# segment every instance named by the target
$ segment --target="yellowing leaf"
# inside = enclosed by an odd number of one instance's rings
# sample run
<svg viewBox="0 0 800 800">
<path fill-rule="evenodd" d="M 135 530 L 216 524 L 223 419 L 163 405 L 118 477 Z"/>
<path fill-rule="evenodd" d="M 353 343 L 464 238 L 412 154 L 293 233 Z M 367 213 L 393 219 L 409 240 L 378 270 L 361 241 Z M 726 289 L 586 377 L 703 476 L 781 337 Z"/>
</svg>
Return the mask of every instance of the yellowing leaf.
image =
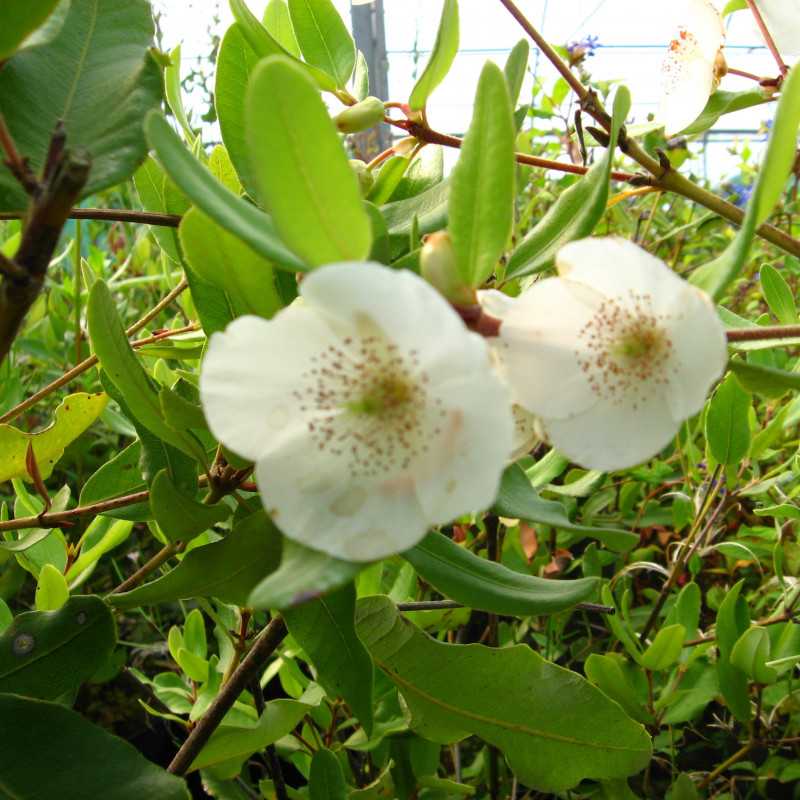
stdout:
<svg viewBox="0 0 800 800">
<path fill-rule="evenodd" d="M 43 480 L 48 478 L 67 446 L 80 436 L 98 417 L 105 407 L 109 397 L 103 393 L 91 394 L 79 393 L 68 396 L 55 411 L 53 424 L 38 433 L 26 433 L 9 425 L 0 425 L 0 482 L 16 478 L 30 479 L 26 465 L 26 454 L 29 443 L 33 446 L 33 451 Z"/>
</svg>

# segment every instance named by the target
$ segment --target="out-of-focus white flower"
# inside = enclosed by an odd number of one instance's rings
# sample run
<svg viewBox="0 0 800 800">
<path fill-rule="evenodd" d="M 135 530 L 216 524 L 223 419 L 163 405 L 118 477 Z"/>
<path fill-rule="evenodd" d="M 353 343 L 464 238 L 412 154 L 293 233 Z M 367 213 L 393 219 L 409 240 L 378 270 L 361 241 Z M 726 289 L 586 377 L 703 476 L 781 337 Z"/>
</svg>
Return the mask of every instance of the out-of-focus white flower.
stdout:
<svg viewBox="0 0 800 800">
<path fill-rule="evenodd" d="M 685 0 L 685 10 L 681 17 L 682 23 L 675 38 L 671 41 L 662 68 L 662 98 L 656 118 L 664 124 L 667 136 L 677 134 L 693 122 L 701 113 L 725 69 L 721 52 L 725 39 L 725 31 L 720 13 L 710 0 Z"/>
<path fill-rule="evenodd" d="M 584 467 L 609 471 L 631 467 L 660 452 L 678 431 L 681 422 L 701 409 L 710 388 L 723 372 L 728 358 L 725 331 L 708 296 L 675 275 L 664 263 L 632 243 L 618 238 L 598 238 L 569 243 L 557 254 L 558 277 L 539 281 L 514 300 L 480 297 L 486 311 L 503 319 L 496 347 L 515 401 L 539 418 L 551 444 Z"/>
<path fill-rule="evenodd" d="M 211 338 L 201 374 L 201 398 L 211 430 L 229 449 L 256 462 L 256 477 L 263 503 L 285 535 L 310 547 L 347 560 L 370 561 L 404 551 L 418 542 L 431 527 L 492 504 L 513 443 L 509 391 L 493 371 L 485 339 L 467 330 L 461 319 L 435 290 L 415 274 L 370 263 L 340 263 L 316 270 L 301 284 L 302 299 L 269 320 L 245 315 Z"/>
<path fill-rule="evenodd" d="M 757 5 L 781 55 L 785 58 L 789 56 L 800 56 L 800 0 L 755 0 Z"/>
</svg>

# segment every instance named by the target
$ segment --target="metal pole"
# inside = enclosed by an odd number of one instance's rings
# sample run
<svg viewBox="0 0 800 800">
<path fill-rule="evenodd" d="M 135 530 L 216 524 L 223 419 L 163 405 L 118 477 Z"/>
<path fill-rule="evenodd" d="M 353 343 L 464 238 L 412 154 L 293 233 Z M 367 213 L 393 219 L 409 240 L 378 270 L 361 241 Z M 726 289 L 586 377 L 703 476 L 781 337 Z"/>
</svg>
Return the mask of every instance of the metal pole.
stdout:
<svg viewBox="0 0 800 800">
<path fill-rule="evenodd" d="M 388 100 L 388 61 L 386 46 L 383 0 L 373 0 L 375 2 L 361 5 L 351 5 L 351 14 L 353 33 L 357 47 L 364 55 L 368 68 L 370 94 L 383 100 Z M 375 129 L 354 137 L 358 155 L 366 161 L 391 146 L 391 133 L 388 125 L 380 125 Z"/>
</svg>

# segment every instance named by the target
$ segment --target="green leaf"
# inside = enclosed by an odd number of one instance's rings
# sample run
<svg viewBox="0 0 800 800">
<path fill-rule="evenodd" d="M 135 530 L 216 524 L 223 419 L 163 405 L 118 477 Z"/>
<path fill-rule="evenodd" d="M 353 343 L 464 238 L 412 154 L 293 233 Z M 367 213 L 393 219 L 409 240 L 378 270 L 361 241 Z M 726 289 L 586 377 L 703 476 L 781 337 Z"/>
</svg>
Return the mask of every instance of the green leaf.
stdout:
<svg viewBox="0 0 800 800">
<path fill-rule="evenodd" d="M 222 139 L 243 185 L 247 192 L 253 197 L 256 193 L 256 180 L 249 161 L 247 150 L 245 126 L 245 110 L 244 103 L 248 80 L 260 58 L 248 43 L 239 24 L 235 23 L 227 29 L 220 46 L 217 62 L 214 102 L 219 121 Z"/>
<path fill-rule="evenodd" d="M 478 556 L 439 533 L 432 532 L 413 548 L 402 555 L 415 569 L 422 579 L 429 583 L 445 596 L 473 608 L 504 615 L 526 616 L 557 613 L 596 596 L 599 588 L 599 578 L 587 578 L 576 580 L 550 580 L 520 573 Z"/>
<path fill-rule="evenodd" d="M 721 693 L 729 709 L 735 718 L 743 724 L 749 723 L 751 716 L 751 709 L 748 691 L 747 674 L 731 662 L 731 653 L 738 639 L 750 627 L 750 619 L 746 603 L 740 595 L 745 581 L 741 580 L 727 593 L 718 610 L 716 621 L 716 640 L 719 653 L 717 661 L 717 674 Z"/>
<path fill-rule="evenodd" d="M 766 662 L 770 660 L 770 654 L 771 646 L 768 632 L 765 628 L 754 626 L 745 631 L 736 642 L 730 654 L 730 663 L 746 674 L 754 681 L 761 684 L 772 684 L 778 679 L 778 673 L 773 667 L 768 667 Z"/>
<path fill-rule="evenodd" d="M 85 800 L 90 797 L 106 800 L 141 800 L 146 797 L 161 800 L 190 800 L 190 795 L 183 780 L 166 772 L 142 756 L 133 746 L 90 723 L 80 715 L 60 704 L 3 694 L 0 698 L 0 718 L 15 722 L 0 726 L 0 789 L 5 797 L 23 800 L 54 798 L 61 800 Z"/>
<path fill-rule="evenodd" d="M 667 800 L 700 800 L 700 795 L 697 790 L 689 775 L 685 773 L 681 773 L 672 785 L 667 796 Z"/>
<path fill-rule="evenodd" d="M 319 682 L 331 698 L 343 697 L 370 737 L 373 725 L 373 666 L 370 656 L 356 634 L 354 623 L 356 596 L 354 585 L 351 583 L 322 597 L 283 611 L 289 632 L 303 649 L 316 669 Z"/>
<path fill-rule="evenodd" d="M 444 744 L 460 740 L 471 733 L 500 748 L 521 783 L 544 792 L 558 792 L 576 785 L 585 778 L 610 779 L 636 774 L 648 764 L 651 754 L 650 740 L 643 727 L 629 719 L 616 704 L 580 676 L 548 662 L 524 644 L 495 650 L 479 645 L 450 645 L 432 640 L 400 616 L 388 597 L 373 597 L 358 601 L 357 631 L 378 665 L 398 687 L 409 709 L 413 728 L 424 738 Z"/>
<path fill-rule="evenodd" d="M 662 628 L 657 635 L 654 640 L 641 656 L 639 660 L 642 666 L 651 671 L 659 671 L 668 669 L 677 662 L 681 654 L 686 634 L 686 628 L 680 624 L 674 624 Z"/>
<path fill-rule="evenodd" d="M 327 91 L 335 92 L 337 86 L 335 80 L 324 71 L 299 60 L 280 43 L 259 21 L 252 13 L 244 0 L 229 0 L 229 4 L 234 17 L 247 41 L 250 46 L 260 59 L 275 55 L 281 55 L 289 58 L 300 68 L 313 79 L 320 88 Z"/>
<path fill-rule="evenodd" d="M 729 368 L 736 376 L 740 383 L 747 391 L 761 394 L 767 397 L 777 397 L 788 391 L 795 391 L 800 390 L 800 373 L 787 371 L 754 363 L 745 362 L 738 359 L 729 361 Z"/>
<path fill-rule="evenodd" d="M 706 426 L 705 431 L 708 444 L 711 453 L 718 463 L 725 465 L 737 464 L 747 454 L 750 444 L 750 433 L 748 413 L 751 406 L 751 397 L 741 386 L 735 375 L 729 374 L 719 386 L 711 399 L 706 416 Z"/>
<path fill-rule="evenodd" d="M 228 232 L 207 215 L 193 207 L 183 218 L 180 227 L 180 239 L 185 256 L 194 272 L 203 280 L 226 292 L 233 304 L 238 315 L 253 314 L 266 318 L 272 317 L 283 305 L 277 290 L 272 264 L 243 243 L 239 238 Z"/>
<path fill-rule="evenodd" d="M 281 562 L 279 568 L 267 577 L 253 589 L 247 605 L 256 609 L 283 609 L 290 608 L 319 597 L 348 583 L 367 565 L 339 560 L 322 552 L 313 550 L 284 537 L 283 541 Z"/>
<path fill-rule="evenodd" d="M 198 442 L 185 433 L 179 433 L 169 426 L 164 419 L 157 391 L 130 346 L 110 292 L 103 281 L 98 280 L 91 289 L 87 310 L 88 325 L 93 348 L 105 373 L 121 394 L 131 411 L 144 426 L 161 440 L 192 456 L 200 456 L 204 461 L 204 454 Z"/>
<path fill-rule="evenodd" d="M 640 542 L 638 534 L 613 527 L 585 525 L 571 522 L 561 503 L 542 499 L 534 488 L 523 470 L 517 465 L 512 465 L 504 472 L 494 510 L 499 516 L 522 519 L 534 523 L 549 525 L 561 530 L 582 534 L 602 542 L 611 549 L 617 552 L 628 552 Z"/>
<path fill-rule="evenodd" d="M 263 578 L 276 570 L 280 559 L 280 535 L 264 511 L 251 515 L 236 525 L 232 531 L 221 540 L 190 550 L 176 567 L 161 578 L 125 593 L 109 595 L 108 600 L 115 607 L 126 608 L 174 602 L 178 600 L 201 597 L 215 597 L 224 602 L 242 607 L 247 606 L 250 592 Z"/>
<path fill-rule="evenodd" d="M 109 657 L 116 643 L 116 632 L 113 618 L 107 606 L 98 597 L 90 596 L 71 597 L 59 610 L 44 612 L 38 611 L 21 613 L 0 638 L 0 692 L 7 692 L 45 699 L 53 699 L 76 688 L 84 681 L 90 678 Z"/>
<path fill-rule="evenodd" d="M 411 232 L 416 218 L 419 234 L 430 233 L 444 228 L 447 223 L 447 213 L 450 191 L 450 179 L 443 181 L 415 196 L 389 203 L 380 208 L 385 220 L 390 234 L 399 237 L 407 238 Z"/>
<path fill-rule="evenodd" d="M 797 322 L 797 309 L 793 293 L 783 277 L 775 268 L 769 265 L 763 265 L 760 271 L 760 280 L 764 296 L 772 312 L 781 324 L 791 325 Z"/>
<path fill-rule="evenodd" d="M 634 687 L 621 667 L 624 662 L 623 657 L 616 654 L 605 654 L 591 653 L 584 663 L 584 670 L 587 678 L 606 695 L 615 701 L 634 719 L 644 724 L 653 724 L 653 717 L 645 708 Z"/>
<path fill-rule="evenodd" d="M 448 73 L 458 52 L 459 44 L 459 9 L 457 0 L 444 0 L 443 8 L 436 39 L 430 57 L 422 74 L 417 81 L 410 95 L 409 104 L 411 110 L 418 111 L 424 109 L 431 94 L 444 79 Z"/>
<path fill-rule="evenodd" d="M 148 117 L 145 124 L 148 140 L 157 153 L 165 171 L 192 202 L 224 228 L 241 239 L 256 252 L 282 268 L 292 271 L 304 271 L 307 267 L 287 250 L 276 234 L 271 220 L 254 206 L 231 192 L 216 180 L 185 147 L 178 136 L 159 113 L 153 111 Z"/>
<path fill-rule="evenodd" d="M 170 53 L 170 64 L 165 71 L 165 91 L 166 99 L 170 109 L 181 127 L 188 142 L 193 142 L 195 137 L 182 101 L 180 67 L 181 69 L 181 45 L 177 45 Z"/>
<path fill-rule="evenodd" d="M 259 199 L 271 214 L 283 241 L 309 265 L 316 266 L 339 261 L 366 259 L 370 251 L 372 238 L 370 221 L 362 201 L 357 179 L 349 164 L 338 134 L 318 91 L 301 69 L 285 57 L 271 57 L 258 64 L 248 85 L 245 116 L 250 160 L 259 190 Z"/>
<path fill-rule="evenodd" d="M 300 57 L 300 50 L 294 30 L 286 0 L 269 0 L 264 12 L 263 21 L 264 27 L 279 44 L 292 55 L 298 58 Z"/>
<path fill-rule="evenodd" d="M 338 758 L 328 749 L 322 748 L 316 751 L 311 761 L 309 777 L 309 800 L 346 800 L 348 792 L 342 768 Z"/>
<path fill-rule="evenodd" d="M 784 192 L 795 161 L 797 136 L 800 125 L 800 70 L 791 71 L 782 86 L 780 99 L 775 115 L 769 142 L 741 228 L 732 243 L 719 257 L 695 270 L 689 281 L 705 290 L 715 299 L 719 299 L 733 280 L 739 275 L 747 260 L 756 231 L 765 221 Z"/>
<path fill-rule="evenodd" d="M 309 710 L 310 706 L 304 703 L 292 700 L 275 700 L 268 702 L 255 727 L 243 728 L 224 726 L 217 728 L 190 767 L 190 771 L 216 766 L 225 765 L 227 774 L 222 777 L 232 777 L 239 773 L 243 761 L 254 753 L 259 752 L 291 732 Z"/>
<path fill-rule="evenodd" d="M 146 487 L 138 467 L 142 451 L 141 442 L 136 440 L 96 470 L 84 484 L 81 490 L 79 505 L 88 505 L 144 490 Z M 120 518 L 116 512 L 104 512 L 108 515 L 115 514 L 118 518 L 144 521 L 153 517 L 147 501 L 115 510 L 126 515 Z"/>
<path fill-rule="evenodd" d="M 331 0 L 287 0 L 294 33 L 305 61 L 321 70 L 332 77 L 338 88 L 345 89 L 354 69 L 356 57 L 355 43 Z"/>
<path fill-rule="evenodd" d="M 31 0 L 30 2 L 18 3 L 12 7 L 8 6 L 0 12 L 0 61 L 7 59 L 18 49 L 23 46 L 32 33 L 46 22 L 60 4 L 62 0 Z M 64 10 L 69 9 L 67 3 Z"/>
<path fill-rule="evenodd" d="M 510 237 L 514 216 L 516 166 L 514 156 L 515 127 L 506 79 L 498 66 L 489 60 L 483 68 L 479 81 L 471 125 L 465 137 L 458 161 L 453 171 L 449 208 L 449 229 L 459 272 L 463 281 L 471 287 L 479 287 L 492 275 Z"/>
<path fill-rule="evenodd" d="M 614 98 L 612 128 L 610 134 L 610 144 L 604 157 L 590 168 L 588 172 L 568 189 L 562 192 L 544 216 L 523 239 L 511 255 L 507 267 L 506 278 L 513 278 L 540 272 L 553 264 L 557 252 L 568 242 L 589 236 L 606 211 L 615 146 L 631 105 L 630 95 L 626 87 L 620 86 Z"/>
<path fill-rule="evenodd" d="M 508 86 L 508 90 L 512 107 L 516 106 L 519 100 L 520 93 L 527 69 L 530 47 L 526 39 L 521 39 L 512 49 L 508 57 L 504 67 L 504 73 Z"/>
<path fill-rule="evenodd" d="M 191 204 L 169 178 L 153 158 L 148 157 L 134 175 L 133 179 L 141 204 L 145 210 L 160 213 L 171 213 L 182 214 L 186 212 Z M 153 226 L 151 231 L 159 246 L 169 258 L 178 264 L 182 263 L 177 229 L 171 227 Z"/>
<path fill-rule="evenodd" d="M 31 481 L 25 461 L 28 448 L 32 448 L 42 478 L 46 479 L 51 475 L 56 464 L 63 455 L 65 448 L 83 434 L 99 416 L 107 404 L 108 398 L 103 392 L 93 394 L 79 393 L 70 395 L 63 400 L 55 410 L 53 421 L 48 427 L 37 433 L 27 433 L 8 425 L 0 425 L 0 483 L 19 477 Z"/>
<path fill-rule="evenodd" d="M 771 101 L 770 94 L 759 88 L 738 92 L 718 90 L 711 95 L 705 108 L 699 117 L 689 126 L 679 133 L 683 136 L 689 136 L 702 133 L 711 128 L 723 115 L 760 105 Z"/>
<path fill-rule="evenodd" d="M 21 154 L 30 158 L 31 166 L 37 171 L 44 165 L 50 140 L 58 120 L 64 121 L 68 147 L 86 150 L 91 158 L 91 173 L 83 194 L 89 195 L 126 179 L 145 158 L 147 150 L 142 125 L 145 114 L 160 103 L 162 92 L 162 81 L 159 68 L 148 53 L 154 30 L 149 3 L 144 0 L 73 0 L 61 30 L 46 46 L 20 51 L 8 61 L 0 72 L 0 109 Z M 26 194 L 5 166 L 0 164 L 0 209 L 25 209 L 28 203 Z"/>
<path fill-rule="evenodd" d="M 78 579 L 85 572 L 94 566 L 101 557 L 115 548 L 128 539 L 133 529 L 133 522 L 128 520 L 119 520 L 110 524 L 106 527 L 104 523 L 112 522 L 108 517 L 96 517 L 92 524 L 99 523 L 104 526 L 104 531 L 98 540 L 94 541 L 89 535 L 92 531 L 90 525 L 83 540 L 79 557 L 72 563 L 66 574 L 67 581 L 71 582 Z"/>
<path fill-rule="evenodd" d="M 67 602 L 70 592 L 64 574 L 57 569 L 51 564 L 45 564 L 40 571 L 35 592 L 35 607 L 37 611 L 57 611 Z"/>
<path fill-rule="evenodd" d="M 221 502 L 214 505 L 208 505 L 198 502 L 181 491 L 170 478 L 166 470 L 161 470 L 155 475 L 150 488 L 150 503 L 153 514 L 162 531 L 170 542 L 188 541 L 217 524 L 226 520 L 232 513 L 229 507 Z"/>
</svg>

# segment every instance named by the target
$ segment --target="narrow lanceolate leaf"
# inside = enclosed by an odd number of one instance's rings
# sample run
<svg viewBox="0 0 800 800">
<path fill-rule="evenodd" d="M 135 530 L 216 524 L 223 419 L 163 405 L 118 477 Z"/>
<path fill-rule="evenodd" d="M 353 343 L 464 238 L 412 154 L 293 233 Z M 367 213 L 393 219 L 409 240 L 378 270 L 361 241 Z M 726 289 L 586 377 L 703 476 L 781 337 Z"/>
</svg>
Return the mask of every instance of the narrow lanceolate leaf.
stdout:
<svg viewBox="0 0 800 800">
<path fill-rule="evenodd" d="M 10 57 L 36 29 L 43 25 L 54 12 L 61 0 L 32 0 L 29 2 L 6 5 L 0 12 L 0 60 L 4 60 Z"/>
<path fill-rule="evenodd" d="M 45 699 L 54 699 L 78 686 L 93 675 L 106 662 L 116 643 L 116 628 L 110 611 L 100 598 L 92 596 L 72 597 L 56 611 L 36 611 L 19 614 L 0 638 L 0 692 L 7 692 Z"/>
<path fill-rule="evenodd" d="M 58 120 L 64 121 L 68 146 L 86 150 L 91 158 L 91 171 L 84 196 L 126 179 L 145 158 L 147 149 L 142 124 L 146 112 L 158 105 L 162 96 L 162 82 L 160 70 L 148 52 L 154 31 L 150 5 L 146 0 L 72 0 L 63 25 L 57 35 L 45 46 L 19 51 L 0 69 L 0 109 L 21 154 L 30 158 L 32 167 L 37 171 L 43 166 L 52 134 Z M 25 209 L 28 198 L 5 165 L 0 164 L 0 209 Z M 31 3 L 12 4 L 29 7 Z M 6 30 L 3 19 L 0 29 Z"/>
<path fill-rule="evenodd" d="M 234 23 L 227 29 L 220 46 L 217 61 L 214 101 L 223 141 L 245 190 L 254 197 L 256 193 L 256 184 L 247 153 L 244 114 L 244 101 L 248 80 L 260 58 L 249 44 L 238 23 Z"/>
<path fill-rule="evenodd" d="M 344 89 L 351 77 L 356 59 L 355 43 L 343 21 L 331 0 L 289 0 L 288 6 L 295 35 L 305 61 L 325 72 L 333 78 L 338 88 Z"/>
<path fill-rule="evenodd" d="M 31 480 L 26 463 L 26 455 L 31 447 L 41 478 L 48 479 L 66 447 L 78 438 L 99 416 L 108 402 L 108 397 L 101 392 L 94 394 L 79 393 L 67 396 L 55 410 L 53 421 L 49 426 L 37 433 L 27 433 L 9 425 L 0 425 L 0 483 L 16 478 Z"/>
<path fill-rule="evenodd" d="M 253 589 L 247 605 L 257 609 L 286 609 L 317 598 L 350 582 L 366 565 L 362 563 L 355 563 L 340 560 L 321 552 L 310 549 L 289 539 L 283 538 L 280 568 L 266 578 Z"/>
<path fill-rule="evenodd" d="M 350 166 L 333 123 L 317 89 L 300 68 L 284 57 L 270 57 L 258 65 L 248 85 L 245 116 L 250 160 L 259 190 L 259 199 L 270 213 L 283 241 L 307 264 L 314 266 L 340 261 L 365 259 L 370 251 L 372 237 L 370 221 L 362 201 L 357 179 Z"/>
<path fill-rule="evenodd" d="M 752 714 L 748 688 L 747 675 L 731 662 L 731 655 L 734 647 L 739 638 L 750 627 L 750 619 L 746 601 L 740 596 L 744 583 L 743 579 L 733 586 L 722 601 L 717 614 L 716 625 L 716 637 L 719 655 L 717 661 L 717 674 L 722 695 L 729 710 L 738 721 L 744 724 L 749 723 Z"/>
<path fill-rule="evenodd" d="M 760 280 L 764 296 L 771 311 L 782 325 L 791 325 L 797 322 L 797 309 L 793 292 L 780 272 L 770 265 L 763 265 L 760 271 Z"/>
<path fill-rule="evenodd" d="M 730 369 L 734 373 L 741 384 L 747 391 L 759 393 L 767 397 L 777 397 L 788 391 L 800 391 L 800 372 L 780 370 L 776 368 L 749 363 L 735 358 L 729 364 Z"/>
<path fill-rule="evenodd" d="M 430 533 L 416 546 L 402 555 L 412 564 L 419 575 L 445 596 L 473 608 L 505 615 L 529 615 L 552 614 L 593 598 L 598 592 L 599 578 L 587 578 L 576 580 L 550 580 L 523 574 L 478 556 L 439 533 Z"/>
<path fill-rule="evenodd" d="M 796 158 L 797 137 L 800 126 L 800 70 L 792 70 L 782 85 L 781 96 L 775 115 L 769 142 L 742 226 L 732 243 L 719 257 L 698 269 L 692 274 L 690 281 L 705 290 L 716 299 L 720 298 L 730 284 L 739 275 L 747 260 L 756 231 L 767 219 L 784 192 Z"/>
<path fill-rule="evenodd" d="M 504 67 L 504 72 L 508 86 L 512 107 L 516 105 L 519 100 L 520 93 L 527 69 L 530 47 L 526 39 L 521 39 L 512 49 Z"/>
<path fill-rule="evenodd" d="M 199 444 L 186 434 L 175 431 L 164 420 L 157 391 L 130 346 L 110 292 L 104 282 L 98 280 L 92 287 L 87 312 L 90 335 L 94 350 L 105 373 L 124 398 L 131 411 L 144 426 L 163 441 L 190 455 L 197 455 Z"/>
<path fill-rule="evenodd" d="M 706 416 L 706 436 L 709 448 L 716 461 L 723 465 L 735 465 L 746 455 L 750 445 L 749 411 L 751 404 L 751 397 L 741 386 L 736 376 L 730 373 L 717 389 L 710 403 Z"/>
<path fill-rule="evenodd" d="M 555 501 L 541 499 L 523 470 L 518 465 L 512 465 L 505 470 L 494 507 L 494 511 L 501 516 L 522 519 L 530 522 L 548 525 L 558 529 L 582 534 L 600 541 L 613 550 L 620 552 L 627 552 L 638 544 L 639 536 L 635 533 L 618 528 L 601 524 L 585 525 L 571 521 L 562 505 Z"/>
<path fill-rule="evenodd" d="M 514 185 L 516 169 L 514 155 L 515 129 L 507 83 L 502 71 L 492 62 L 487 62 L 482 71 L 477 90 L 472 122 L 465 138 L 458 162 L 453 172 L 449 208 L 449 228 L 461 278 L 469 286 L 480 287 L 492 274 L 511 234 L 514 215 Z"/>
<path fill-rule="evenodd" d="M 290 16 L 287 0 L 269 0 L 265 9 L 263 17 L 264 27 L 279 44 L 292 55 L 299 58 L 301 54 Z"/>
<path fill-rule="evenodd" d="M 343 697 L 370 737 L 373 721 L 373 666 L 370 656 L 356 634 L 354 623 L 356 596 L 354 584 L 350 584 L 320 598 L 285 611 L 284 615 L 289 631 L 306 653 L 317 671 L 318 680 L 330 697 Z"/>
<path fill-rule="evenodd" d="M 711 95 L 705 108 L 699 117 L 688 127 L 682 131 L 681 135 L 687 136 L 702 133 L 711 128 L 723 115 L 760 105 L 771 101 L 770 93 L 758 88 L 740 92 L 724 91 L 720 90 Z"/>
<path fill-rule="evenodd" d="M 185 256 L 192 269 L 199 277 L 227 294 L 237 315 L 253 314 L 267 318 L 272 317 L 283 305 L 276 286 L 275 272 L 272 263 L 255 252 L 234 235 L 228 232 L 207 215 L 195 208 L 184 215 L 180 225 L 180 239 Z"/>
<path fill-rule="evenodd" d="M 260 255 L 274 262 L 276 266 L 292 271 L 304 271 L 307 267 L 299 259 L 288 251 L 276 234 L 271 220 L 254 206 L 231 192 L 215 179 L 211 174 L 188 150 L 160 113 L 154 111 L 148 117 L 145 125 L 149 142 L 156 152 L 163 167 L 175 183 L 194 204 L 224 228 L 239 238 Z"/>
<path fill-rule="evenodd" d="M 62 800 L 85 800 L 90 797 L 108 800 L 141 800 L 146 797 L 161 800 L 191 800 L 184 780 L 168 773 L 145 758 L 130 744 L 112 735 L 63 705 L 4 693 L 0 697 L 0 718 L 14 723 L 0 725 L 0 791 L 4 797 L 26 800 L 38 798 L 58 798 Z"/>
<path fill-rule="evenodd" d="M 428 99 L 437 86 L 443 81 L 450 69 L 458 51 L 459 43 L 459 15 L 458 0 L 444 0 L 443 8 L 436 40 L 428 62 L 423 72 L 413 89 L 409 99 L 409 105 L 412 110 L 417 111 L 424 109 Z"/>
<path fill-rule="evenodd" d="M 610 144 L 604 157 L 570 188 L 563 192 L 538 224 L 527 234 L 509 259 L 506 275 L 509 278 L 532 274 L 551 266 L 559 249 L 569 242 L 590 235 L 605 212 L 608 199 L 609 185 L 615 147 L 622 126 L 630 109 L 631 99 L 628 90 L 620 86 L 615 96 Z"/>
<path fill-rule="evenodd" d="M 412 727 L 424 738 L 441 743 L 452 743 L 471 733 L 500 748 L 521 783 L 544 792 L 560 792 L 576 785 L 585 778 L 610 779 L 636 774 L 648 764 L 651 754 L 651 742 L 644 728 L 630 719 L 620 707 L 579 675 L 548 662 L 525 645 L 497 649 L 476 645 L 448 645 L 433 640 L 400 616 L 388 597 L 370 597 L 358 602 L 357 631 L 376 663 L 398 687 L 409 709 Z"/>
<path fill-rule="evenodd" d="M 215 597 L 225 602 L 243 607 L 247 605 L 250 592 L 264 577 L 275 571 L 281 558 L 280 534 L 264 512 L 257 512 L 239 523 L 232 531 L 219 541 L 190 550 L 177 567 L 162 577 L 131 591 L 108 596 L 108 602 L 117 607 L 126 608 L 172 602 L 183 599 L 202 597 Z"/>
</svg>

